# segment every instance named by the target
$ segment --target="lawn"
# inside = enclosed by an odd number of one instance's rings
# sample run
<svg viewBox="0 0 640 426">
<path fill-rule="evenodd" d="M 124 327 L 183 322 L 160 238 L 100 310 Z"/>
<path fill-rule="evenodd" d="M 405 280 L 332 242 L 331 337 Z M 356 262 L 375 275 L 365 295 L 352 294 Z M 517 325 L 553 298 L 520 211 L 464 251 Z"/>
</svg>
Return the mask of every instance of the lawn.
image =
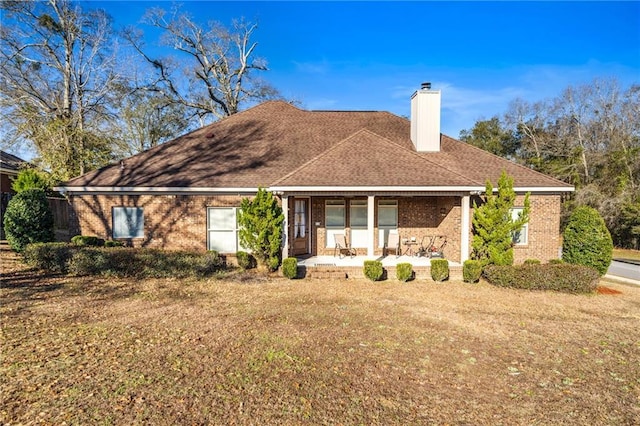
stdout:
<svg viewBox="0 0 640 426">
<path fill-rule="evenodd" d="M 613 253 L 613 257 L 616 259 L 622 259 L 640 261 L 640 251 L 638 250 L 624 249 L 614 248 Z"/>
<path fill-rule="evenodd" d="M 640 424 L 640 287 L 602 281 L 612 294 L 576 295 L 508 290 L 480 284 L 387 281 L 376 283 L 360 280 L 289 280 L 250 275 L 200 281 L 96 279 L 43 276 L 25 268 L 3 250 L 0 307 L 2 357 L 0 361 L 0 424 L 156 424 L 282 424 L 378 425 L 404 424 L 515 425 L 556 424 L 625 425 Z"/>
</svg>

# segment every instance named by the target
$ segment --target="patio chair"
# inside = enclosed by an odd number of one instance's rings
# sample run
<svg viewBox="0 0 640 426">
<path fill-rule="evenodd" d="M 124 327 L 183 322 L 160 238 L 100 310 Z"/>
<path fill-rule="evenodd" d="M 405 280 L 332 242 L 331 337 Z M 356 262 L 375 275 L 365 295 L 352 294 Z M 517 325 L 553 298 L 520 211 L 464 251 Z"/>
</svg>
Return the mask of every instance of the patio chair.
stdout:
<svg viewBox="0 0 640 426">
<path fill-rule="evenodd" d="M 335 245 L 334 254 L 334 258 L 337 252 L 340 259 L 348 255 L 352 258 L 356 255 L 356 250 L 350 247 L 347 243 L 346 238 L 344 234 L 334 234 Z"/>
<path fill-rule="evenodd" d="M 399 257 L 401 254 L 400 237 L 398 233 L 389 233 L 387 241 L 387 243 L 385 246 L 385 255 L 389 255 L 389 250 L 395 250 L 396 257 Z"/>
</svg>

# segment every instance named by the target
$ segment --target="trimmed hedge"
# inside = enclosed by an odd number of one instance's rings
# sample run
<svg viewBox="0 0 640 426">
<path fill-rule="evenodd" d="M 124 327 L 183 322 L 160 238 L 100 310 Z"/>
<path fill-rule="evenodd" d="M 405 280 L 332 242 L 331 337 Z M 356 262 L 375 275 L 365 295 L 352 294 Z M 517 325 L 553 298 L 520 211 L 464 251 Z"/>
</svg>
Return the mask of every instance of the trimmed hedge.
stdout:
<svg viewBox="0 0 640 426">
<path fill-rule="evenodd" d="M 384 272 L 381 261 L 373 260 L 364 260 L 364 267 L 363 272 L 365 276 L 372 281 L 379 281 L 382 277 Z"/>
<path fill-rule="evenodd" d="M 282 271 L 284 276 L 290 279 L 293 279 L 297 277 L 297 259 L 294 257 L 285 258 L 282 262 Z"/>
<path fill-rule="evenodd" d="M 541 261 L 537 259 L 529 258 L 531 259 L 526 259 L 523 263 L 523 264 L 528 265 L 534 265 L 541 264 Z"/>
<path fill-rule="evenodd" d="M 432 259 L 430 263 L 431 263 L 431 276 L 434 281 L 439 282 L 446 281 L 449 277 L 449 264 L 448 260 L 444 259 Z"/>
<path fill-rule="evenodd" d="M 503 266 L 493 265 L 485 266 L 484 276 L 491 284 L 502 287 L 532 290 L 548 290 L 569 293 L 590 293 L 596 290 L 600 277 L 598 271 L 590 267 L 570 264 L 542 264 L 538 265 Z"/>
<path fill-rule="evenodd" d="M 68 263 L 71 258 L 73 247 L 66 243 L 33 243 L 26 246 L 23 252 L 24 260 L 26 264 L 32 267 L 54 273 L 67 273 Z"/>
<path fill-rule="evenodd" d="M 77 235 L 71 238 L 71 244 L 78 246 L 84 246 L 101 247 L 105 245 L 105 240 L 100 238 L 96 236 L 89 236 Z"/>
<path fill-rule="evenodd" d="M 44 191 L 40 189 L 30 189 L 12 196 L 8 204 L 4 216 L 3 222 L 6 238 L 9 245 L 16 252 L 21 253 L 28 244 L 43 242 L 53 242 L 55 238 L 54 231 L 54 219 Z"/>
<path fill-rule="evenodd" d="M 595 208 L 586 206 L 582 206 L 575 209 L 569 218 L 568 223 L 563 233 L 563 249 L 562 256 L 564 261 L 571 264 L 576 264 L 588 266 L 596 269 L 602 277 L 606 273 L 612 260 L 613 244 L 612 238 L 607 228 L 603 219 Z"/>
<path fill-rule="evenodd" d="M 414 275 L 413 270 L 411 263 L 398 263 L 396 266 L 396 278 L 400 281 L 406 282 L 412 279 Z"/>
<path fill-rule="evenodd" d="M 478 282 L 482 274 L 482 263 L 478 260 L 466 260 L 463 264 L 463 281 L 469 283 L 474 283 Z"/>
<path fill-rule="evenodd" d="M 90 275 L 142 278 L 157 278 L 174 277 L 178 278 L 195 277 L 204 277 L 212 275 L 226 267 L 224 260 L 216 251 L 203 252 L 165 251 L 155 249 L 135 248 L 124 248 L 116 250 L 103 247 L 79 246 L 63 243 L 43 243 L 28 245 L 25 251 L 25 261 L 30 265 L 51 272 L 57 273 L 61 272 L 79 276 Z"/>
</svg>

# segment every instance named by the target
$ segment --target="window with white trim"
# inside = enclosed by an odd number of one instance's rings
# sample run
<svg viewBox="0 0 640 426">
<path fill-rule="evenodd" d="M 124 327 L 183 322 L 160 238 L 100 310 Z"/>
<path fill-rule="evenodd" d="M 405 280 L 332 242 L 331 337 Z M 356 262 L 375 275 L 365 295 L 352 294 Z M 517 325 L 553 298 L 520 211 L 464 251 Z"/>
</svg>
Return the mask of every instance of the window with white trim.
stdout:
<svg viewBox="0 0 640 426">
<path fill-rule="evenodd" d="M 378 230 L 379 234 L 378 241 L 380 248 L 384 247 L 389 235 L 390 231 L 394 231 L 397 232 L 398 222 L 398 204 L 397 200 L 378 200 Z"/>
<path fill-rule="evenodd" d="M 144 209 L 141 207 L 112 207 L 112 236 L 114 239 L 121 238 L 144 238 Z"/>
<path fill-rule="evenodd" d="M 334 235 L 337 233 L 344 233 L 345 229 L 345 204 L 344 200 L 327 200 L 325 203 L 325 215 L 326 237 L 326 247 L 331 248 L 335 247 L 335 242 Z"/>
<path fill-rule="evenodd" d="M 350 209 L 349 213 L 350 219 L 351 247 L 358 248 L 367 248 L 369 239 L 368 223 L 367 200 L 350 200 Z"/>
<path fill-rule="evenodd" d="M 528 223 L 525 223 L 519 230 L 514 232 L 512 236 L 512 240 L 514 245 L 528 245 Z M 518 220 L 519 215 L 523 212 L 524 208 L 512 208 L 511 213 L 512 221 Z"/>
<path fill-rule="evenodd" d="M 242 249 L 239 244 L 238 231 L 239 230 L 237 217 L 239 208 L 235 207 L 207 207 L 207 240 L 208 250 L 215 250 L 222 253 L 234 253 Z"/>
</svg>

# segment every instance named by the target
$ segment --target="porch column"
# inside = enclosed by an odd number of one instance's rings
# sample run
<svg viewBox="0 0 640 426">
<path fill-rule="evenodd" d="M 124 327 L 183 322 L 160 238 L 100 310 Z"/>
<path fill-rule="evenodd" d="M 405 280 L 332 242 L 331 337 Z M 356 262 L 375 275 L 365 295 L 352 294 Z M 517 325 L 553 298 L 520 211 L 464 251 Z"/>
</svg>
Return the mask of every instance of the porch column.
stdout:
<svg viewBox="0 0 640 426">
<path fill-rule="evenodd" d="M 367 222 L 368 232 L 368 237 L 367 256 L 374 256 L 375 244 L 375 228 L 374 224 L 375 212 L 375 195 L 369 195 L 368 198 L 367 212 L 368 214 Z"/>
<path fill-rule="evenodd" d="M 469 242 L 470 219 L 470 195 L 466 195 L 462 196 L 461 203 L 461 247 L 460 245 L 461 253 L 461 263 L 462 263 L 469 258 L 469 248 L 470 240 Z"/>
<path fill-rule="evenodd" d="M 281 201 L 282 199 L 282 208 L 284 216 L 284 220 L 282 226 L 283 226 L 283 230 L 282 239 L 283 237 L 282 246 L 282 259 L 289 258 L 289 252 L 288 225 L 289 221 L 288 216 L 288 196 L 283 195 Z"/>
</svg>

